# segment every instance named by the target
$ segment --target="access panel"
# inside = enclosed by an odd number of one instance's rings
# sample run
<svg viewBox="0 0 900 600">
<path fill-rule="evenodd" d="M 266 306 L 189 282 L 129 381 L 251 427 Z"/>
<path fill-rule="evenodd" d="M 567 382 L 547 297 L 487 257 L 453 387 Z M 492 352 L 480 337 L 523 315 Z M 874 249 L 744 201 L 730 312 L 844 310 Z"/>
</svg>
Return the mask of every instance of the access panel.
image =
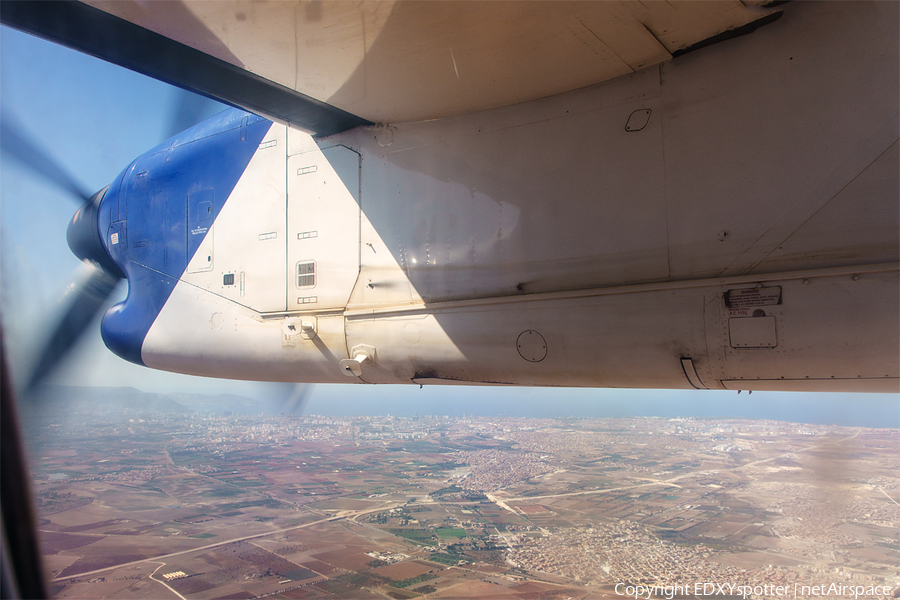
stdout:
<svg viewBox="0 0 900 600">
<path fill-rule="evenodd" d="M 188 273 L 193 273 L 209 271 L 213 269 L 214 236 L 213 227 L 213 222 L 215 218 L 215 195 L 213 189 L 204 189 L 187 195 L 187 259 L 189 263 Z"/>
<path fill-rule="evenodd" d="M 255 148 L 252 157 L 232 189 L 209 189 L 192 192 L 187 196 L 187 254 L 192 257 L 184 281 L 260 313 L 280 313 L 285 311 L 286 219 L 286 126 L 257 121 L 245 125 L 249 132 L 240 144 L 253 144 Z"/>
<path fill-rule="evenodd" d="M 360 164 L 359 155 L 345 146 L 339 145 L 324 149 L 314 148 L 288 158 L 288 243 L 287 302 L 288 310 L 325 310 L 345 307 L 359 274 L 359 243 L 360 201 L 359 190 Z"/>
</svg>

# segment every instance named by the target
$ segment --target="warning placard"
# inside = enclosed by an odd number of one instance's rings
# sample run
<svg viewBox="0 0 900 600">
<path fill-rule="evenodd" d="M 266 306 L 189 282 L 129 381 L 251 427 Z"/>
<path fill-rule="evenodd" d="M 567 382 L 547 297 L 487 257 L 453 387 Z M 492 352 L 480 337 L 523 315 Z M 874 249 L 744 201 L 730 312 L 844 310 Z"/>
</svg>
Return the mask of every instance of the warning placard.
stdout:
<svg viewBox="0 0 900 600">
<path fill-rule="evenodd" d="M 752 288 L 728 290 L 724 296 L 725 305 L 730 309 L 739 309 L 777 305 L 781 303 L 782 288 L 779 286 L 769 287 Z"/>
</svg>

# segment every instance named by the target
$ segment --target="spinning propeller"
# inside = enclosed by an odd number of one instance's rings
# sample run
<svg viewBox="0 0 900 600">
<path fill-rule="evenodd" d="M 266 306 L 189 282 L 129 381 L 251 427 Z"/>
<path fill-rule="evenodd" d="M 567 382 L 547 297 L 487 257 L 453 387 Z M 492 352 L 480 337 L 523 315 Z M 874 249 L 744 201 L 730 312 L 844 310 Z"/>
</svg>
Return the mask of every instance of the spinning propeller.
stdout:
<svg viewBox="0 0 900 600">
<path fill-rule="evenodd" d="M 22 394 L 30 396 L 42 379 L 52 371 L 80 338 L 95 316 L 104 305 L 123 275 L 103 249 L 97 228 L 97 208 L 105 189 L 90 196 L 70 172 L 17 126 L 7 114 L 0 117 L 0 146 L 4 152 L 82 204 L 69 224 L 67 238 L 70 249 L 84 263 L 72 276 L 61 301 L 62 309 L 57 318 L 56 324 L 42 346 L 30 371 L 22 380 Z"/>
<path fill-rule="evenodd" d="M 15 396 L 35 402 L 37 385 L 60 364 L 104 306 L 123 275 L 104 249 L 97 224 L 97 210 L 106 189 L 90 194 L 74 176 L 6 113 L 0 113 L 0 147 L 5 157 L 16 160 L 46 182 L 59 188 L 81 205 L 68 225 L 67 241 L 71 251 L 83 262 L 72 275 L 61 300 L 62 309 L 55 318 L 55 323 L 28 372 L 15 379 L 19 389 L 15 391 L 4 352 L 0 377 L 2 417 L 0 421 L 2 446 L 0 478 L 2 482 L 2 566 L 0 570 L 0 597 L 46 598 L 47 594 L 36 532 L 36 522 L 29 484 L 30 475 L 24 453 Z M 173 113 L 170 135 L 177 133 L 211 114 L 212 102 L 183 91 Z"/>
<path fill-rule="evenodd" d="M 83 263 L 69 277 L 69 282 L 60 301 L 61 310 L 56 316 L 55 323 L 28 372 L 16 379 L 22 395 L 30 397 L 40 382 L 56 368 L 84 333 L 97 314 L 103 309 L 119 281 L 125 276 L 107 253 L 102 243 L 97 223 L 99 205 L 107 188 L 94 193 L 89 193 L 73 174 L 18 124 L 16 120 L 4 112 L 0 117 L 0 148 L 6 157 L 14 159 L 43 180 L 64 192 L 80 205 L 69 224 L 66 237 L 70 249 Z M 182 90 L 173 104 L 167 137 L 177 134 L 216 112 L 221 106 L 207 99 Z"/>
</svg>

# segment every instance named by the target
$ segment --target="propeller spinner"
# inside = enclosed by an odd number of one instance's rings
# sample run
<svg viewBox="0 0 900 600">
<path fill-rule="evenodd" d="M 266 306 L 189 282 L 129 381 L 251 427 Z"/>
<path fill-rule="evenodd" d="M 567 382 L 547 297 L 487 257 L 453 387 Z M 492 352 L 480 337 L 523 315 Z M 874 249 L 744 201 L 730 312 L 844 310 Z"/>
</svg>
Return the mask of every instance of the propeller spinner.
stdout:
<svg viewBox="0 0 900 600">
<path fill-rule="evenodd" d="M 107 186 L 88 199 L 76 212 L 68 226 L 66 236 L 69 247 L 73 254 L 83 261 L 88 261 L 96 265 L 100 268 L 119 278 L 125 278 L 124 274 L 111 258 L 104 247 L 100 237 L 98 226 L 98 217 L 100 204 L 110 186 Z"/>
</svg>

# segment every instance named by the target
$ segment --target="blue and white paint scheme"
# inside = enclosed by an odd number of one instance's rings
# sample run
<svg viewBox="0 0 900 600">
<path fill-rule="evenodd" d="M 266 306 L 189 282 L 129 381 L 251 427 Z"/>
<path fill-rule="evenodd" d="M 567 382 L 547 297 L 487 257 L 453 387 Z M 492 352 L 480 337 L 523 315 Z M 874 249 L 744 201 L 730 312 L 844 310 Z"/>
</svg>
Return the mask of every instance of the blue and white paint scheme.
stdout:
<svg viewBox="0 0 900 600">
<path fill-rule="evenodd" d="M 710 52 L 701 51 L 598 85 L 509 106 L 426 121 L 365 126 L 321 137 L 235 109 L 188 130 L 137 159 L 111 184 L 100 203 L 98 227 L 105 249 L 128 280 L 129 296 L 103 318 L 103 338 L 114 353 L 148 367 L 207 376 L 297 382 L 426 383 L 782 390 L 896 391 L 900 375 L 900 301 L 898 297 L 898 57 L 880 42 L 896 29 L 896 5 L 811 4 L 792 7 L 780 21 Z M 823 31 L 840 30 L 844 42 L 839 53 Z M 860 95 L 858 89 L 884 89 L 895 93 Z"/>
<path fill-rule="evenodd" d="M 212 269 L 213 224 L 256 153 L 260 142 L 273 124 L 269 121 L 233 108 L 165 142 L 137 159 L 122 172 L 107 190 L 100 204 L 98 227 L 108 253 L 127 277 L 129 290 L 127 299 L 110 310 L 104 318 L 101 331 L 106 345 L 122 358 L 145 365 L 141 352 L 145 337 L 179 281 L 193 270 L 193 265 L 202 260 L 206 269 Z"/>
</svg>

